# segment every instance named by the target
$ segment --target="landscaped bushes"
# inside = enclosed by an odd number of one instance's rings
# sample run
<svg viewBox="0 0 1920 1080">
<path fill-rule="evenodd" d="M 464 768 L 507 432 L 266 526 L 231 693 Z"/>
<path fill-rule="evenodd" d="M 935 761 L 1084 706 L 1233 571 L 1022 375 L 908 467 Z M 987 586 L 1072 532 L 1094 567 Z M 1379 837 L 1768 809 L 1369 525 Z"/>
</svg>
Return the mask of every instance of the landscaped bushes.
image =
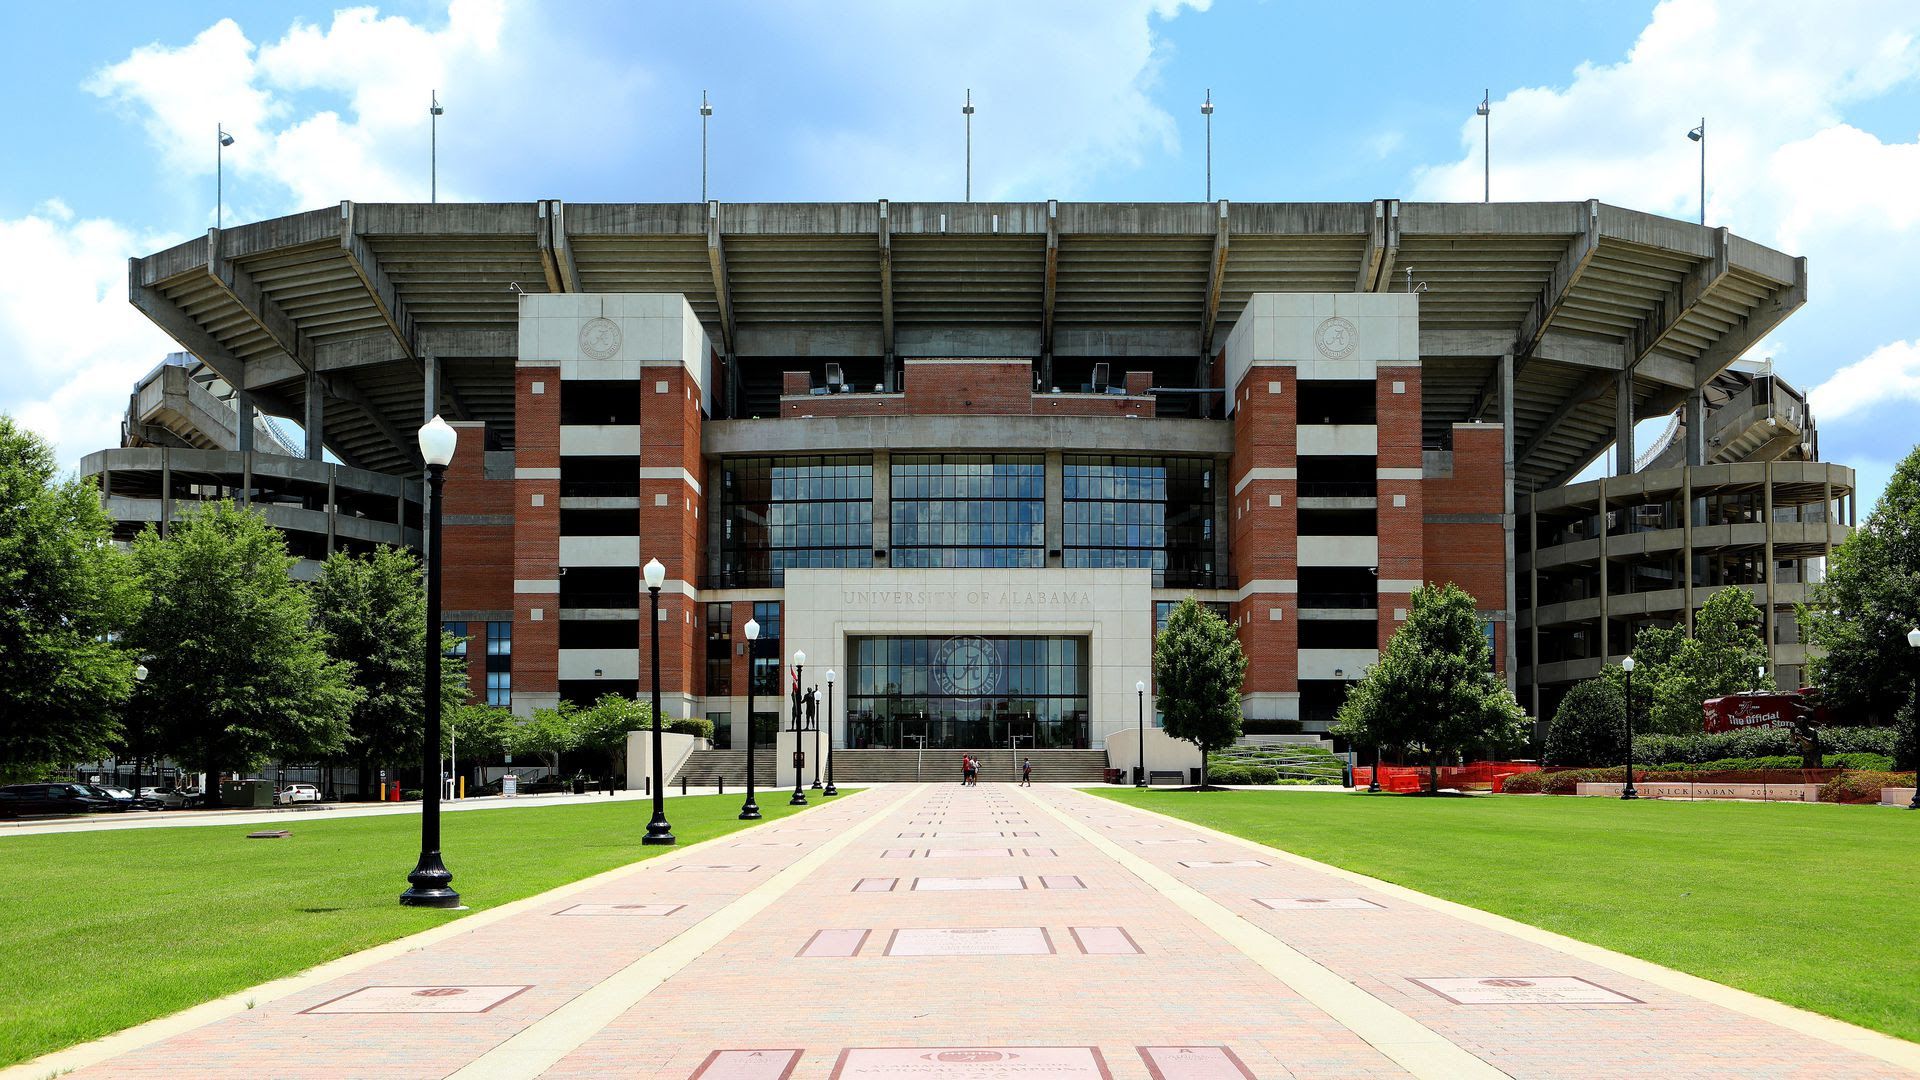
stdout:
<svg viewBox="0 0 1920 1080">
<path fill-rule="evenodd" d="M 685 717 L 667 719 L 663 725 L 663 731 L 694 736 L 709 740 L 713 737 L 714 727 L 712 722 L 704 718 Z"/>
<path fill-rule="evenodd" d="M 1882 771 L 1848 771 L 1835 777 L 1821 786 L 1820 801 L 1840 803 L 1879 803 L 1883 787 L 1912 787 L 1915 782 L 1914 774 Z"/>
<path fill-rule="evenodd" d="M 1270 767 L 1235 764 L 1209 765 L 1207 777 L 1210 784 L 1271 785 L 1279 783 L 1279 771 Z"/>
<path fill-rule="evenodd" d="M 1794 758 L 1794 768 L 1799 764 L 1799 748 L 1785 729 L 1760 728 L 1722 733 L 1696 733 L 1680 736 L 1655 734 L 1637 736 L 1633 741 L 1636 765 L 1692 765 L 1728 759 L 1780 756 Z M 1821 749 L 1825 754 L 1840 755 L 1858 753 L 1893 756 L 1898 733 L 1892 728 L 1856 727 L 1831 727 L 1821 731 Z"/>
</svg>

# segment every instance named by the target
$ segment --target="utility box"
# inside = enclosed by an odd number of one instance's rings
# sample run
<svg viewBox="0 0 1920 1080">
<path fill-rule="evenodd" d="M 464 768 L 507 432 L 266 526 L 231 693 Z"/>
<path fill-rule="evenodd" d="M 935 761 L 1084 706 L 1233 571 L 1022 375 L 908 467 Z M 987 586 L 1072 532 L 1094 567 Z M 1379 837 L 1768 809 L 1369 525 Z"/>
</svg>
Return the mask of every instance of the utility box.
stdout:
<svg viewBox="0 0 1920 1080">
<path fill-rule="evenodd" d="M 274 805 L 275 790 L 273 782 L 259 779 L 220 782 L 221 805 L 232 807 L 254 807 L 269 808 Z"/>
</svg>

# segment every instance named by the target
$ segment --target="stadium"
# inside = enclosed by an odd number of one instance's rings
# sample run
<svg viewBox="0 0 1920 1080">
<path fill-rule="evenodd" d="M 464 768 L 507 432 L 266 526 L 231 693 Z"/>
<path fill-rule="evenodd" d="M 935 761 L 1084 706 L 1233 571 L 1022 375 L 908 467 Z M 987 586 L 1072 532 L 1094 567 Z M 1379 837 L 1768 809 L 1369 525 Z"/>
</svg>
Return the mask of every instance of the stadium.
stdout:
<svg viewBox="0 0 1920 1080">
<path fill-rule="evenodd" d="M 1792 610 L 1854 519 L 1852 470 L 1822 462 L 1803 396 L 1748 352 L 1807 300 L 1807 262 L 1728 232 L 1594 202 L 581 204 L 546 201 L 494 204 L 344 204 L 231 228 L 129 262 L 131 302 L 191 355 L 145 378 L 130 400 L 124 445 L 86 459 L 120 522 L 166 522 L 184 500 L 229 496 L 267 505 L 310 559 L 353 544 L 419 543 L 422 499 L 414 429 L 437 412 L 461 432 L 445 493 L 445 622 L 466 636 L 474 695 L 521 711 L 650 685 L 643 563 L 663 562 L 659 675 L 669 714 L 713 719 L 716 753 L 771 739 L 796 650 L 809 686 L 837 672 L 833 744 L 849 748 L 1130 749 L 1157 620 L 1192 595 L 1231 620 L 1249 657 L 1243 705 L 1251 737 L 1315 737 L 1429 581 L 1456 581 L 1475 596 L 1500 670 L 1537 717 L 1572 683 L 1624 654 L 1636 626 L 1685 624 L 1715 588 L 1748 587 L 1766 611 L 1777 676 L 1791 683 L 1805 661 Z M 1653 445 L 1635 448 L 1636 421 L 1673 416 Z"/>
</svg>

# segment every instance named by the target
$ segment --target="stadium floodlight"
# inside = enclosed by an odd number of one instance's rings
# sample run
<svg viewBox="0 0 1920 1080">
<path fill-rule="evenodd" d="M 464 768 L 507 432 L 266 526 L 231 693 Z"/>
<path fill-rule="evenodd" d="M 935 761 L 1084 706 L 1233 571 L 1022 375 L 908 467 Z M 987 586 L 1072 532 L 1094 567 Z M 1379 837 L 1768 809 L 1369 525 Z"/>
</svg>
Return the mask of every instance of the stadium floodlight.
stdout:
<svg viewBox="0 0 1920 1080">
<path fill-rule="evenodd" d="M 703 88 L 699 114 L 701 118 L 701 192 L 703 204 L 708 201 L 708 124 L 713 111 L 706 92 Z"/>
<path fill-rule="evenodd" d="M 1483 100 L 1476 108 L 1476 114 L 1483 119 L 1483 202 L 1490 202 L 1490 88 L 1483 89 Z"/>
<path fill-rule="evenodd" d="M 1205 154 L 1206 168 L 1206 197 L 1208 202 L 1212 202 L 1211 193 L 1211 117 L 1215 108 L 1211 100 L 1211 92 L 1209 87 L 1200 110 L 1205 119 L 1206 131 L 1206 150 Z"/>
<path fill-rule="evenodd" d="M 966 141 L 965 174 L 965 201 L 971 202 L 971 119 L 975 109 L 971 102 L 971 92 L 969 87 L 966 91 L 965 102 L 961 111 L 965 119 Z"/>
<path fill-rule="evenodd" d="M 225 132 L 222 124 L 217 123 L 216 168 L 216 229 L 221 228 L 223 216 L 223 148 L 233 145 L 234 139 L 231 134 Z"/>
<path fill-rule="evenodd" d="M 1689 139 L 1699 144 L 1700 150 L 1700 167 L 1699 171 L 1700 185 L 1699 210 L 1700 216 L 1700 224 L 1704 225 L 1705 217 L 1706 160 L 1706 121 L 1703 115 L 1698 126 L 1687 133 Z"/>
<path fill-rule="evenodd" d="M 430 93 L 430 202 L 437 203 L 437 120 L 444 113 L 444 109 L 437 99 L 437 88 Z"/>
</svg>

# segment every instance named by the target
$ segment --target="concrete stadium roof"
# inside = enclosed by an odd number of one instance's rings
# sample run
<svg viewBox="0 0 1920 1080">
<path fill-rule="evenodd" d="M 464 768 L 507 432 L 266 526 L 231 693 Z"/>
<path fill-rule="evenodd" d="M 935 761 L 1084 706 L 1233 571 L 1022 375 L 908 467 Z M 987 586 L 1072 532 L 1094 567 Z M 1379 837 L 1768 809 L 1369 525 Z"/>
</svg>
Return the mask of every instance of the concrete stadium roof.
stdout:
<svg viewBox="0 0 1920 1080">
<path fill-rule="evenodd" d="M 1426 428 L 1436 438 L 1458 421 L 1500 419 L 1502 356 L 1513 356 L 1518 487 L 1523 490 L 1563 483 L 1612 441 L 1619 373 L 1631 370 L 1636 417 L 1666 414 L 1806 301 L 1806 262 L 1718 230 L 1598 203 L 948 203 L 572 204 L 548 200 L 500 204 L 343 204 L 223 230 L 130 262 L 130 295 L 135 307 L 271 413 L 301 418 L 310 385 L 326 397 L 325 443 L 348 464 L 388 470 L 412 467 L 429 358 L 440 362 L 442 412 L 511 426 L 518 287 L 526 291 L 683 293 L 720 349 L 742 357 L 931 355 L 1202 356 L 1217 350 L 1252 293 L 1271 291 L 1387 291 L 1425 283 L 1420 310 Z"/>
</svg>

